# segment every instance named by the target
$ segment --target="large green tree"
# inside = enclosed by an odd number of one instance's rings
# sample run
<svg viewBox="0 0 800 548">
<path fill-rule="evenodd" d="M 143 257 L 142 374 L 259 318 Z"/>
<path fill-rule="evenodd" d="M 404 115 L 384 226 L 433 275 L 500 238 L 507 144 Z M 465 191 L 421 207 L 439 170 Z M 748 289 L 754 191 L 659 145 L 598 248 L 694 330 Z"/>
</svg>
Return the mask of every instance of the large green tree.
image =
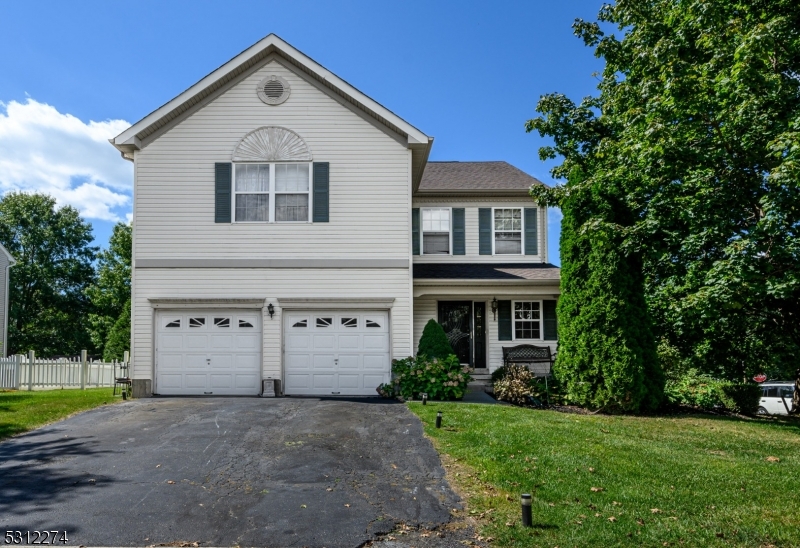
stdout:
<svg viewBox="0 0 800 548">
<path fill-rule="evenodd" d="M 88 316 L 90 332 L 94 346 L 105 356 L 121 358 L 118 351 L 125 339 L 124 334 L 117 333 L 115 337 L 114 349 L 109 355 L 105 350 L 112 331 L 123 313 L 131 295 L 132 226 L 121 222 L 114 226 L 108 248 L 98 253 L 96 282 L 88 288 L 87 293 L 93 305 L 93 312 Z M 130 320 L 119 325 L 124 329 L 125 324 L 129 328 Z M 123 350 L 129 350 L 124 344 Z M 130 314 L 129 307 L 126 314 Z"/>
<path fill-rule="evenodd" d="M 536 110 L 542 115 L 528 123 L 528 129 L 553 138 L 553 145 L 539 151 L 542 158 L 564 158 L 553 175 L 564 178 L 580 168 L 587 176 L 538 196 L 557 205 L 597 184 L 626 210 L 630 222 L 612 222 L 594 213 L 581 230 L 613 226 L 620 251 L 641 261 L 648 303 L 661 344 L 681 367 L 693 367 L 738 380 L 763 370 L 774 376 L 793 374 L 800 348 L 800 118 L 800 3 L 791 0 L 621 0 L 601 8 L 597 22 L 575 21 L 574 30 L 605 63 L 596 95 L 576 104 L 558 93 L 543 97 Z"/>
<path fill-rule="evenodd" d="M 57 207 L 55 200 L 47 195 L 12 192 L 4 196 L 0 202 L 0 241 L 18 262 L 11 270 L 9 289 L 10 306 L 8 340 L 8 354 L 23 353 L 31 349 L 44 356 L 57 355 L 73 355 L 83 349 L 93 350 L 92 343 L 86 327 L 86 318 L 91 306 L 85 290 L 94 280 L 93 262 L 98 249 L 90 245 L 93 239 L 91 225 L 83 221 L 76 209 L 70 206 Z"/>
</svg>

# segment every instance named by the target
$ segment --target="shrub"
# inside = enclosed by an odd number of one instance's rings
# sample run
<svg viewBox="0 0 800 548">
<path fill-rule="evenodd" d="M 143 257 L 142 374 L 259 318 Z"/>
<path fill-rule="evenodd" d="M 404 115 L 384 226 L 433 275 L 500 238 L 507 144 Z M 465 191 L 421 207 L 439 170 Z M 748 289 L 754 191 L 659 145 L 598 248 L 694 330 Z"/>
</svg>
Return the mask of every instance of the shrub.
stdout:
<svg viewBox="0 0 800 548">
<path fill-rule="evenodd" d="M 759 406 L 759 403 L 762 393 L 761 387 L 757 384 L 749 383 L 720 382 L 717 388 L 720 400 L 723 406 L 732 411 L 744 414 L 755 414 Z"/>
<path fill-rule="evenodd" d="M 535 381 L 534 375 L 526 366 L 515 364 L 504 366 L 505 372 L 501 379 L 494 383 L 494 394 L 497 399 L 519 405 L 524 405 L 528 403 L 531 396 L 533 396 L 533 385 Z"/>
<path fill-rule="evenodd" d="M 381 396 L 385 398 L 393 398 L 396 396 L 395 391 L 395 387 L 393 383 L 387 383 L 379 385 L 376 389 L 377 393 Z"/>
<path fill-rule="evenodd" d="M 492 385 L 503 379 L 506 375 L 507 371 L 507 367 L 505 365 L 498 368 L 491 373 L 491 379 Z"/>
<path fill-rule="evenodd" d="M 693 406 L 708 410 L 717 407 L 721 407 L 737 413 L 752 414 L 757 410 L 761 392 L 760 386 L 752 383 L 737 383 L 715 379 L 709 375 L 701 374 L 695 369 L 690 369 L 677 379 L 667 381 L 665 388 L 665 396 L 669 403 Z"/>
<path fill-rule="evenodd" d="M 665 395 L 668 402 L 674 404 L 678 404 L 699 407 L 703 409 L 710 409 L 721 404 L 716 387 L 717 381 L 712 377 L 705 374 L 701 374 L 695 369 L 691 369 L 675 380 L 668 380 L 665 387 Z"/>
<path fill-rule="evenodd" d="M 462 367 L 455 355 L 451 354 L 444 359 L 430 358 L 426 355 L 421 355 L 416 358 L 412 357 L 401 360 L 393 360 L 392 365 L 394 392 L 407 399 L 419 398 L 421 393 L 427 393 L 430 400 L 454 400 L 463 398 L 467 385 L 472 378 L 467 367 Z"/>
<path fill-rule="evenodd" d="M 441 325 L 431 318 L 426 324 L 420 339 L 417 355 L 432 358 L 445 359 L 454 354 L 452 347 Z"/>
</svg>

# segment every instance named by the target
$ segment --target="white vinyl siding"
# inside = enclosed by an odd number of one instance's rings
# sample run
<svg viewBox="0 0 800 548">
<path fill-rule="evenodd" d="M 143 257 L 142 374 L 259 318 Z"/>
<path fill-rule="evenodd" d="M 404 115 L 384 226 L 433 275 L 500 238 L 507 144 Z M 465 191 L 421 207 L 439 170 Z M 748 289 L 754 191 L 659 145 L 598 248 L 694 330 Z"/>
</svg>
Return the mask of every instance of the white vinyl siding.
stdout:
<svg viewBox="0 0 800 548">
<path fill-rule="evenodd" d="M 261 319 L 263 327 L 262 351 L 263 373 L 265 377 L 282 378 L 281 328 L 283 310 L 278 301 L 282 298 L 324 298 L 349 299 L 368 298 L 395 299 L 390 311 L 390 350 L 393 358 L 404 358 L 411 354 L 410 282 L 408 269 L 287 269 L 232 268 L 228 269 L 166 269 L 140 268 L 136 271 L 136 286 L 133 315 L 133 378 L 150 380 L 153 369 L 153 330 L 154 310 L 148 298 L 196 298 L 200 296 L 212 298 L 243 299 L 265 298 Z M 272 318 L 267 314 L 266 306 L 271 303 L 276 309 Z"/>
<path fill-rule="evenodd" d="M 200 108 L 136 152 L 136 190 L 134 194 L 136 227 L 135 256 L 139 259 L 184 259 L 205 258 L 228 259 L 408 259 L 410 255 L 410 152 L 397 136 L 383 131 L 374 120 L 367 120 L 341 99 L 333 97 L 275 60 L 249 74 Z M 315 162 L 330 162 L 330 223 L 278 222 L 266 225 L 262 222 L 214 223 L 214 162 L 229 162 L 238 143 L 248 133 L 262 126 L 284 127 L 298 134 L 307 144 Z M 291 97 L 282 105 L 270 106 L 261 102 L 255 91 L 259 80 L 273 74 L 283 77 L 291 84 Z M 285 205 L 287 216 L 302 209 L 296 198 L 287 197 Z M 276 197 L 302 194 L 292 190 L 276 190 Z"/>
<path fill-rule="evenodd" d="M 457 262 L 462 263 L 510 263 L 521 262 L 528 263 L 545 262 L 545 257 L 542 251 L 546 249 L 546 224 L 547 208 L 540 208 L 537 217 L 537 227 L 539 255 L 526 255 L 522 254 L 508 255 L 479 255 L 479 229 L 478 208 L 516 208 L 537 207 L 530 197 L 508 198 L 478 198 L 454 197 L 450 199 L 446 199 L 439 197 L 418 197 L 413 198 L 413 207 L 424 208 L 435 208 L 440 207 L 465 209 L 465 255 L 454 256 L 436 255 L 418 255 L 413 257 L 413 263 Z"/>
</svg>

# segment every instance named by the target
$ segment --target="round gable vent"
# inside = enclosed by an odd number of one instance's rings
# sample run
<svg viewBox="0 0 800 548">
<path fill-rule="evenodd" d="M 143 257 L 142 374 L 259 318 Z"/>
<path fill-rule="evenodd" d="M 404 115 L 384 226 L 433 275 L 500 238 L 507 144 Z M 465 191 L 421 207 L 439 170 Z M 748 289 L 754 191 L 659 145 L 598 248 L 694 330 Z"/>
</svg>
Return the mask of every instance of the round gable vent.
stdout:
<svg viewBox="0 0 800 548">
<path fill-rule="evenodd" d="M 275 75 L 271 75 L 261 80 L 258 85 L 257 92 L 260 100 L 269 105 L 277 105 L 282 103 L 288 99 L 290 92 L 290 87 L 287 81 L 282 77 Z"/>
</svg>

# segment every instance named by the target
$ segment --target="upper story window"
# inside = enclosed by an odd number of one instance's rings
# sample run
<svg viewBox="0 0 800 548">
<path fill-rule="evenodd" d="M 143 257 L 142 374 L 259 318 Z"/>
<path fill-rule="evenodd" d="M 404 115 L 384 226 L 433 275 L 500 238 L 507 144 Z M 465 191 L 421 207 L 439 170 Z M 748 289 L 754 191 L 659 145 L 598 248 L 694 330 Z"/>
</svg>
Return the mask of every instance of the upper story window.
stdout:
<svg viewBox="0 0 800 548">
<path fill-rule="evenodd" d="M 523 228 L 522 213 L 522 208 L 496 208 L 493 213 L 494 243 L 494 254 L 498 255 L 505 254 L 522 254 L 522 232 Z"/>
<path fill-rule="evenodd" d="M 311 206 L 311 174 L 310 163 L 239 163 L 234 165 L 234 189 L 233 196 L 235 216 L 235 222 L 309 222 Z"/>
<path fill-rule="evenodd" d="M 448 208 L 429 208 L 421 210 L 422 222 L 422 255 L 439 254 L 448 255 L 451 251 L 451 210 Z"/>
</svg>

